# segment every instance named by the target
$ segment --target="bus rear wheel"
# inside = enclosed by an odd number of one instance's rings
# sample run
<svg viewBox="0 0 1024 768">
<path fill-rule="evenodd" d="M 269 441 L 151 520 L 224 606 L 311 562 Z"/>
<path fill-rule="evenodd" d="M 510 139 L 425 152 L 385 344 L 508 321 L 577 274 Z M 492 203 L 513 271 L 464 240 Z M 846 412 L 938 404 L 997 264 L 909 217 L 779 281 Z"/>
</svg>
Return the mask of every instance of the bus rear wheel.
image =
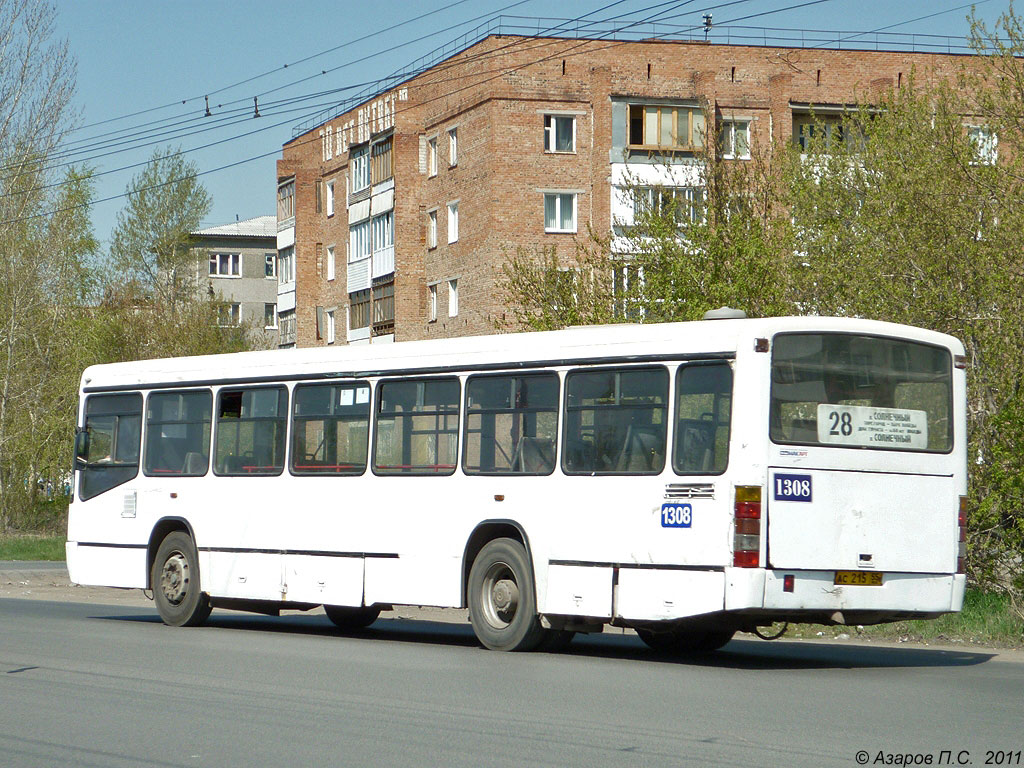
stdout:
<svg viewBox="0 0 1024 768">
<path fill-rule="evenodd" d="M 500 538 L 490 542 L 483 547 L 474 561 L 470 572 L 468 586 L 468 601 L 472 626 L 477 637 L 487 649 L 502 651 L 526 651 L 535 649 L 546 636 L 537 613 L 532 570 L 524 546 L 514 539 Z"/>
<path fill-rule="evenodd" d="M 337 627 L 344 630 L 355 630 L 367 627 L 377 619 L 380 613 L 380 608 L 375 606 L 363 607 L 356 607 L 324 605 L 325 612 L 329 620 Z"/>
<path fill-rule="evenodd" d="M 199 626 L 209 617 L 211 608 L 208 596 L 201 592 L 197 550 L 190 536 L 183 531 L 173 531 L 164 538 L 157 550 L 151 573 L 151 584 L 158 613 L 165 624 L 172 626 Z"/>
<path fill-rule="evenodd" d="M 654 650 L 665 653 L 682 654 L 695 654 L 711 652 L 719 649 L 729 642 L 736 632 L 732 630 L 680 630 L 664 632 L 655 632 L 648 630 L 641 629 L 636 631 L 641 640 Z"/>
</svg>

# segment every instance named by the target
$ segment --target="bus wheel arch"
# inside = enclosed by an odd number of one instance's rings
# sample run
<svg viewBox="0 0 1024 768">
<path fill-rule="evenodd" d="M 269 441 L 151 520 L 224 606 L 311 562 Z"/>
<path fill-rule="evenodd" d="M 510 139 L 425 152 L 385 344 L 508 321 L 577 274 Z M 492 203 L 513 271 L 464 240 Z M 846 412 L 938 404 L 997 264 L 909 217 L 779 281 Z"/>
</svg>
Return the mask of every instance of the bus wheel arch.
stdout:
<svg viewBox="0 0 1024 768">
<path fill-rule="evenodd" d="M 462 570 L 461 595 L 464 606 L 468 606 L 468 592 L 469 576 L 473 563 L 481 551 L 490 541 L 501 538 L 506 538 L 517 540 L 526 550 L 527 557 L 532 567 L 533 558 L 528 538 L 520 523 L 507 519 L 493 519 L 480 522 L 473 531 L 467 541 L 464 551 Z"/>
</svg>

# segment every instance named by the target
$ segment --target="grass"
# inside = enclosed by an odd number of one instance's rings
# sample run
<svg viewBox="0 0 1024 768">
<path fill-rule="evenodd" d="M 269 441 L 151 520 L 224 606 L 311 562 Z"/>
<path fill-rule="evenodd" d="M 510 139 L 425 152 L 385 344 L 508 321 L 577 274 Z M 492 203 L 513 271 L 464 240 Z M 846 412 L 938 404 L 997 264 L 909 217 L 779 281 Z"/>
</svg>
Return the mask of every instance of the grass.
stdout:
<svg viewBox="0 0 1024 768">
<path fill-rule="evenodd" d="M 65 544 L 66 538 L 62 536 L 45 536 L 25 534 L 13 534 L 11 535 L 0 535 L 0 561 L 11 560 L 59 561 L 65 560 Z"/>
<path fill-rule="evenodd" d="M 898 642 L 914 642 L 952 644 L 975 644 L 999 647 L 1017 648 L 1024 647 L 1024 619 L 1014 613 L 1006 596 L 969 588 L 965 595 L 963 609 L 960 613 L 948 614 L 933 620 L 914 620 L 874 626 L 856 627 L 813 625 L 794 625 L 786 632 L 786 637 L 801 638 L 835 638 L 844 634 L 852 638 Z"/>
</svg>

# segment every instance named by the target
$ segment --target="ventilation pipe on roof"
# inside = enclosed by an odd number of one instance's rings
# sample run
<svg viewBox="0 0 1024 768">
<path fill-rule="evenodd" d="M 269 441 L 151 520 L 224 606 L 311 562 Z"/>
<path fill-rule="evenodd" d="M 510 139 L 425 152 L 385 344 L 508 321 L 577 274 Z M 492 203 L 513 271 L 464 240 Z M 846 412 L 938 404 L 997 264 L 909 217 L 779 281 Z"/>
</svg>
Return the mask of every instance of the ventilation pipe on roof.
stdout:
<svg viewBox="0 0 1024 768">
<path fill-rule="evenodd" d="M 743 319 L 747 317 L 746 313 L 742 310 L 724 306 L 717 309 L 711 310 L 704 313 L 703 320 L 733 319 Z"/>
</svg>

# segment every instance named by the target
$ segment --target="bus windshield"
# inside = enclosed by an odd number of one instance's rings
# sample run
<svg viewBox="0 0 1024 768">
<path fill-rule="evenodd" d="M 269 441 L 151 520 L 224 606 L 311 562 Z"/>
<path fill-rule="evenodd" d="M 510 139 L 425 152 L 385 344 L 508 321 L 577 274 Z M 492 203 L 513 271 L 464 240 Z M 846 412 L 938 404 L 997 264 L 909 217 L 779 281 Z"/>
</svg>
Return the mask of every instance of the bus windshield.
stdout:
<svg viewBox="0 0 1024 768">
<path fill-rule="evenodd" d="M 953 448 L 951 355 L 946 349 L 908 341 L 853 334 L 794 333 L 777 335 L 773 342 L 770 411 L 770 438 L 777 444 L 817 445 L 945 453 Z"/>
</svg>

